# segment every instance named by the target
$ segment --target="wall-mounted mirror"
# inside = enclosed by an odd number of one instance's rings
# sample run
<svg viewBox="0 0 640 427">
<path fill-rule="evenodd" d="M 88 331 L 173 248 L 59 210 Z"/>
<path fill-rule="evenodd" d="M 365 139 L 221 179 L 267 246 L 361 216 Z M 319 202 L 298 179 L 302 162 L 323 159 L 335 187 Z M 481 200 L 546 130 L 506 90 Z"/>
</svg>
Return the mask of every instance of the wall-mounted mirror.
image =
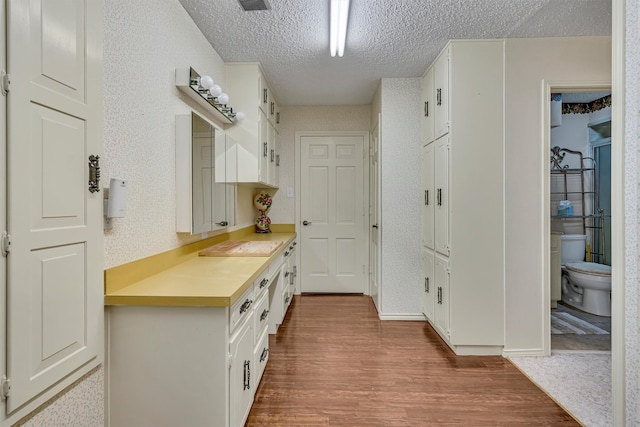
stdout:
<svg viewBox="0 0 640 427">
<path fill-rule="evenodd" d="M 176 175 L 177 231 L 199 234 L 235 225 L 236 186 L 229 183 L 235 180 L 231 175 L 236 168 L 227 156 L 227 143 L 224 131 L 194 112 L 190 114 L 176 116 Z"/>
</svg>

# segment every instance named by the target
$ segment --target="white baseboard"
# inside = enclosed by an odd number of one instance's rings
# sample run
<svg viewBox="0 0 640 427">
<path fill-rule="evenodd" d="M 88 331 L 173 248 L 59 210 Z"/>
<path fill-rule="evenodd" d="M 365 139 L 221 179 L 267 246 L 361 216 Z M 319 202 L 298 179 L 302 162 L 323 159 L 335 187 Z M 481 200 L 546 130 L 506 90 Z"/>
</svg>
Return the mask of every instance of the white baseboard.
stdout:
<svg viewBox="0 0 640 427">
<path fill-rule="evenodd" d="M 539 349 L 504 349 L 502 353 L 503 357 L 507 358 L 511 356 L 545 356 L 543 349 L 537 348 Z"/>
<path fill-rule="evenodd" d="M 426 321 L 425 316 L 421 313 L 379 313 L 380 320 L 394 320 L 415 321 Z"/>
</svg>

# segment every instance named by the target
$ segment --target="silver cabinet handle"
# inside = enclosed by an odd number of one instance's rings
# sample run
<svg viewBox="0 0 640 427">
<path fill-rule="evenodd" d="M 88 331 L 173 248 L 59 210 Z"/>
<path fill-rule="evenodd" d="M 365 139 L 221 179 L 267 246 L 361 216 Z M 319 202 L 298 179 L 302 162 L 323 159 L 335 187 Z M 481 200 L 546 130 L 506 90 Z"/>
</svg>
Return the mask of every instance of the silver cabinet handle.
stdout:
<svg viewBox="0 0 640 427">
<path fill-rule="evenodd" d="M 228 224 L 228 222 L 226 221 L 220 221 L 222 222 L 217 222 L 214 224 L 222 226 L 227 226 Z"/>
<path fill-rule="evenodd" d="M 252 300 L 247 299 L 242 305 L 240 308 L 240 314 L 241 314 L 247 311 L 250 307 L 253 302 Z"/>
<path fill-rule="evenodd" d="M 249 359 L 244 361 L 243 382 L 243 390 L 251 389 L 250 388 L 250 363 Z"/>
<path fill-rule="evenodd" d="M 309 225 L 313 224 L 311 223 L 313 222 L 304 220 L 302 224 L 305 226 Z"/>
</svg>

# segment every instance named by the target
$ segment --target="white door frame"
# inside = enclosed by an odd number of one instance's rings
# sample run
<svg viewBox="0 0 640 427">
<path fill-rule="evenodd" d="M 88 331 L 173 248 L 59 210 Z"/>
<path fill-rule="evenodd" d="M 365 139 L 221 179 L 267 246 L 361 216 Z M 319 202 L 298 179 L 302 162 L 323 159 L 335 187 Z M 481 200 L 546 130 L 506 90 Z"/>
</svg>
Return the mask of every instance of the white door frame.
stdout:
<svg viewBox="0 0 640 427">
<path fill-rule="evenodd" d="M 612 91 L 612 143 L 612 235 L 612 327 L 611 332 L 612 344 L 611 348 L 612 364 L 611 378 L 612 382 L 612 403 L 613 425 L 625 426 L 625 356 L 624 325 L 625 313 L 624 296 L 625 292 L 624 265 L 624 212 L 623 187 L 624 183 L 623 160 L 624 147 L 623 132 L 624 124 L 617 121 L 622 121 L 623 115 L 617 109 L 624 109 L 624 101 L 620 98 L 622 92 L 618 85 L 608 81 L 555 81 L 543 80 L 542 85 L 543 95 L 542 99 L 549 100 L 552 92 Z M 543 251 L 543 312 L 541 332 L 542 332 L 543 354 L 547 356 L 551 355 L 550 303 L 550 161 L 545 161 L 543 167 L 543 200 L 541 204 L 543 223 L 542 245 Z M 543 104 L 543 132 L 542 159 L 548 158 L 550 151 L 550 101 Z M 612 75 L 613 82 L 617 81 L 617 75 Z"/>
<path fill-rule="evenodd" d="M 362 136 L 364 142 L 363 177 L 364 187 L 363 204 L 368 210 L 369 202 L 369 161 L 368 157 L 369 137 L 369 131 L 296 131 L 294 140 L 295 144 L 294 150 L 295 154 L 295 192 L 296 196 L 295 207 L 295 231 L 299 234 L 301 223 L 301 199 L 300 195 L 301 183 L 301 138 L 309 136 L 326 136 L 330 137 L 343 136 Z M 367 218 L 363 223 L 363 233 L 366 237 L 363 241 L 363 246 L 362 251 L 367 254 L 369 253 L 369 234 L 368 230 L 369 222 L 367 212 Z M 304 249 L 302 240 L 298 238 L 299 246 L 295 253 L 297 265 L 301 266 L 301 254 Z M 366 273 L 363 280 L 367 280 L 361 288 L 365 291 L 365 295 L 369 295 L 369 277 Z M 367 255 L 364 260 L 365 264 L 365 271 L 369 271 L 369 258 Z M 298 287 L 298 292 L 304 288 L 300 283 Z"/>
<path fill-rule="evenodd" d="M 626 245 L 625 192 L 625 161 L 624 154 L 626 150 L 624 136 L 626 126 L 625 122 L 626 88 L 625 76 L 626 72 L 625 50 L 626 40 L 626 13 L 624 0 L 612 0 L 612 132 L 611 137 L 613 143 L 611 152 L 612 168 L 611 184 L 612 188 L 612 242 L 618 242 L 612 248 L 612 259 L 618 260 L 612 267 L 612 301 L 612 313 L 618 313 L 612 320 L 612 351 L 611 355 L 612 373 L 611 381 L 613 425 L 620 426 L 626 425 L 626 362 L 625 329 L 626 309 L 625 305 L 626 267 Z M 637 250 L 632 249 L 634 257 L 633 262 L 637 262 Z M 630 220 L 637 221 L 635 211 Z M 629 177 L 632 183 L 635 183 L 636 177 Z M 631 411 L 635 408 L 627 408 Z"/>
<path fill-rule="evenodd" d="M 382 289 L 380 285 L 381 269 L 381 239 L 382 235 L 380 227 L 381 225 L 381 205 L 380 201 L 381 197 L 380 187 L 381 165 L 381 154 L 380 150 L 381 144 L 381 113 L 378 113 L 377 122 L 375 123 L 371 132 L 369 143 L 369 151 L 371 148 L 371 143 L 377 136 L 377 153 L 378 157 L 377 164 L 377 180 L 378 184 L 377 199 L 377 203 L 374 207 L 376 210 L 376 214 L 378 230 L 378 244 L 376 268 L 376 284 L 377 292 L 374 303 L 379 313 L 380 311 L 380 306 Z M 372 295 L 371 288 L 371 284 L 369 279 L 369 294 Z M 369 230 L 374 225 L 369 223 Z M 370 169 L 368 176 L 373 172 Z M 373 135 L 375 131 L 378 135 Z M 369 269 L 371 269 L 371 265 L 369 265 Z M 371 251 L 371 244 L 369 249 Z M 371 237 L 369 234 L 369 240 Z"/>
</svg>

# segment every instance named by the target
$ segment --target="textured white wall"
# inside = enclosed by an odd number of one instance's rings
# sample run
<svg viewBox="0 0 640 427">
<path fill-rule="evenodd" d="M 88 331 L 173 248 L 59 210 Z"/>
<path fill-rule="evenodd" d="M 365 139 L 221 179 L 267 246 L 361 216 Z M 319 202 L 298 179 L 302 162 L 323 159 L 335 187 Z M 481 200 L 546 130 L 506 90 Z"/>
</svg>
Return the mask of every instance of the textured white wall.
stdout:
<svg viewBox="0 0 640 427">
<path fill-rule="evenodd" d="M 611 63 L 605 59 L 611 57 L 611 39 L 607 37 L 585 38 L 525 39 L 508 39 L 506 43 L 505 167 L 506 235 L 506 300 L 505 349 L 511 351 L 533 351 L 542 349 L 542 335 L 539 330 L 544 315 L 542 308 L 543 261 L 542 257 L 543 213 L 540 208 L 544 193 L 541 176 L 544 162 L 548 162 L 548 153 L 542 153 L 542 131 L 540 107 L 543 103 L 541 85 L 542 79 L 558 81 L 606 81 L 611 79 Z"/>
<path fill-rule="evenodd" d="M 192 66 L 200 74 L 209 74 L 224 88 L 224 76 L 223 61 L 207 41 L 177 0 L 108 0 L 105 4 L 104 58 L 104 158 L 102 164 L 103 182 L 107 183 L 112 176 L 128 180 L 127 216 L 113 221 L 113 229 L 105 233 L 104 242 L 105 269 L 175 248 L 201 237 L 176 234 L 175 229 L 175 115 L 188 113 L 192 107 L 205 116 L 204 110 L 180 92 L 175 86 L 175 68 Z"/>
<path fill-rule="evenodd" d="M 281 122 L 279 130 L 281 161 L 279 176 L 280 188 L 276 194 L 269 215 L 273 224 L 293 224 L 295 220 L 295 211 L 296 195 L 292 198 L 286 198 L 286 191 L 287 187 L 295 188 L 295 164 L 298 149 L 295 145 L 295 132 L 300 131 L 368 131 L 370 126 L 370 114 L 371 109 L 369 105 L 342 105 L 338 106 L 309 106 L 281 107 Z"/>
<path fill-rule="evenodd" d="M 381 211 L 381 292 L 381 315 L 419 315 L 421 308 L 422 253 L 420 212 L 421 176 L 421 138 L 420 105 L 421 84 L 419 78 L 384 78 L 381 82 L 380 94 L 382 119 L 381 126 L 382 133 L 380 153 Z"/>
<path fill-rule="evenodd" d="M 74 387 L 60 397 L 40 412 L 33 414 L 31 418 L 24 419 L 14 426 L 34 427 L 51 426 L 78 426 L 97 427 L 105 425 L 104 408 L 104 368 L 102 367 L 82 380 Z"/>
</svg>

